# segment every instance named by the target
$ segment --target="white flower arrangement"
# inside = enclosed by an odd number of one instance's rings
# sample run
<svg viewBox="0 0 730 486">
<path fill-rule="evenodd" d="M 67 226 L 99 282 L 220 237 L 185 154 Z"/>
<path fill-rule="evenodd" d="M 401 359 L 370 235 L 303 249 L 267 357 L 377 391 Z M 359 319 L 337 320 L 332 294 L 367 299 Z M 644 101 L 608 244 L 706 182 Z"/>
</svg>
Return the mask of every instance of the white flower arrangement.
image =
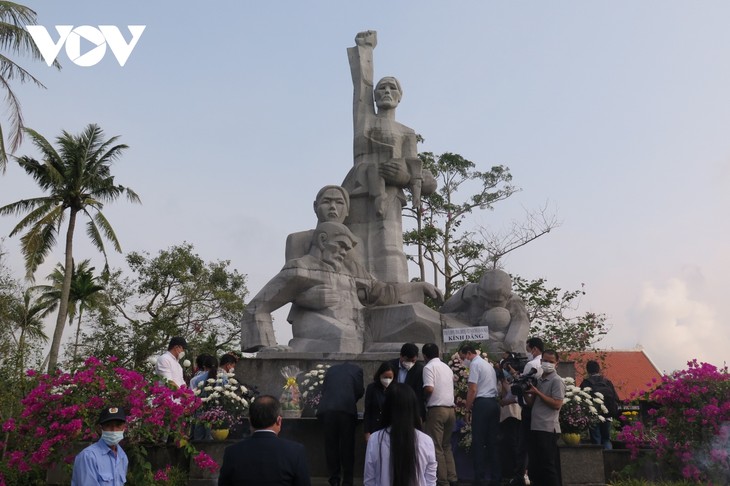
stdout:
<svg viewBox="0 0 730 486">
<path fill-rule="evenodd" d="M 562 432 L 580 432 L 599 423 L 608 420 L 601 413 L 607 413 L 608 412 L 601 398 L 596 398 L 591 395 L 591 388 L 586 388 L 582 389 L 576 386 L 574 379 L 567 377 L 562 379 L 566 385 L 566 391 L 559 417 Z"/>
<path fill-rule="evenodd" d="M 300 384 L 300 389 L 305 390 L 302 394 L 305 404 L 313 408 L 317 408 L 321 398 L 324 376 L 326 372 L 331 366 L 327 364 L 318 364 L 312 369 L 304 374 Z"/>
</svg>

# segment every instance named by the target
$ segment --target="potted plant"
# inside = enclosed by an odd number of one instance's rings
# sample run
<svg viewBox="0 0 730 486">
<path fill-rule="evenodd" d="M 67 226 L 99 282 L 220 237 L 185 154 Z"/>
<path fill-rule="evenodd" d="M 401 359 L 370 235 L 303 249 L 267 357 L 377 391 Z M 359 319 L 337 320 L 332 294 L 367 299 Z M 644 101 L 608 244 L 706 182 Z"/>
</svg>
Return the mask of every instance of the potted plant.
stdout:
<svg viewBox="0 0 730 486">
<path fill-rule="evenodd" d="M 566 385 L 566 391 L 562 406 L 560 410 L 559 419 L 563 441 L 568 445 L 578 445 L 581 439 L 581 435 L 590 427 L 597 424 L 601 421 L 607 420 L 601 414 L 601 412 L 606 413 L 605 407 L 599 398 L 591 396 L 590 388 L 581 389 L 575 385 L 575 381 L 571 378 L 563 378 Z"/>
</svg>

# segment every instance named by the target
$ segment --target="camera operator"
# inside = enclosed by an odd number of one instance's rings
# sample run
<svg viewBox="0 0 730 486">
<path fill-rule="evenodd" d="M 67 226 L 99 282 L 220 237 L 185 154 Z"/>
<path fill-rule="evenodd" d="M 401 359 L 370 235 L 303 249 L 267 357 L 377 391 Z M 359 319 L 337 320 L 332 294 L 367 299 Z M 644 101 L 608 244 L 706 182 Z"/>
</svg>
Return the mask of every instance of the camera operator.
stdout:
<svg viewBox="0 0 730 486">
<path fill-rule="evenodd" d="M 528 457 L 529 441 L 531 426 L 531 406 L 520 403 L 522 405 L 521 418 L 517 450 L 516 465 L 517 475 L 510 481 L 510 485 L 521 485 L 526 484 L 524 480 L 528 466 Z M 525 365 L 521 374 L 508 365 L 508 370 L 514 378 L 519 379 L 531 376 L 538 380 L 542 376 L 541 361 L 544 346 L 543 342 L 540 338 L 534 337 L 528 339 L 526 343 L 526 351 L 531 359 Z M 519 397 L 515 397 L 516 403 Z"/>
<path fill-rule="evenodd" d="M 526 397 L 527 404 L 532 407 L 532 416 L 529 446 L 529 475 L 531 485 L 540 486 L 557 486 L 561 485 L 558 469 L 558 450 L 557 443 L 560 432 L 559 413 L 565 394 L 565 384 L 555 370 L 559 359 L 557 351 L 547 350 L 543 352 L 541 367 L 543 371 L 542 377 L 538 381 L 537 387 L 531 385 Z"/>
</svg>

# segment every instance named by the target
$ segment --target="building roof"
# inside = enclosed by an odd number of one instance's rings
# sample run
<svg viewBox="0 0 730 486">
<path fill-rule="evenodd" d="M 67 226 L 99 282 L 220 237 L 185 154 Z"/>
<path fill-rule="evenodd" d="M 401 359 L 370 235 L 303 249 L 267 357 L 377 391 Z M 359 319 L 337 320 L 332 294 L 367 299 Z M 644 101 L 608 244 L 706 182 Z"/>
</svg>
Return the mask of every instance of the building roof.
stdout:
<svg viewBox="0 0 730 486">
<path fill-rule="evenodd" d="M 629 400 L 633 393 L 638 393 L 650 390 L 655 387 L 651 384 L 658 382 L 662 375 L 643 350 L 619 351 L 606 350 L 608 351 L 571 353 L 569 359 L 573 361 L 576 369 L 576 381 L 579 385 L 585 375 L 585 363 L 590 360 L 595 360 L 600 364 L 602 374 L 607 378 L 612 381 L 621 400 Z"/>
</svg>

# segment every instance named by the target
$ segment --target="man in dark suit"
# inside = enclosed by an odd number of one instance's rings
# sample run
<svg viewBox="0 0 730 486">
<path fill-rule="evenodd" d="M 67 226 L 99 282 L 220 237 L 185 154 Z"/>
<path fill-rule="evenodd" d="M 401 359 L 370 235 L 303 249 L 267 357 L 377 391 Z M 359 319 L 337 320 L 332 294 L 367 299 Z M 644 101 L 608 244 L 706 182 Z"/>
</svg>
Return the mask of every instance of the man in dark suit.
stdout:
<svg viewBox="0 0 730 486">
<path fill-rule="evenodd" d="M 304 446 L 295 442 L 278 438 L 282 422 L 280 402 L 274 397 L 267 394 L 259 397 L 250 406 L 249 417 L 253 432 L 252 436 L 225 449 L 223 460 L 217 486 L 311 486 Z"/>
<path fill-rule="evenodd" d="M 395 378 L 396 382 L 408 384 L 414 391 L 418 400 L 420 414 L 423 421 L 426 417 L 425 399 L 423 387 L 423 372 L 424 364 L 418 360 L 418 347 L 413 343 L 405 343 L 402 347 L 400 353 L 400 357 L 390 361 L 397 371 Z"/>
<path fill-rule="evenodd" d="M 317 411 L 317 417 L 323 425 L 325 442 L 325 453 L 329 477 L 329 485 L 334 486 L 352 486 L 354 469 L 354 452 L 355 432 L 357 421 L 357 401 L 364 395 L 363 370 L 359 366 L 346 362 L 330 367 L 325 374 L 322 389 L 322 396 Z"/>
</svg>

